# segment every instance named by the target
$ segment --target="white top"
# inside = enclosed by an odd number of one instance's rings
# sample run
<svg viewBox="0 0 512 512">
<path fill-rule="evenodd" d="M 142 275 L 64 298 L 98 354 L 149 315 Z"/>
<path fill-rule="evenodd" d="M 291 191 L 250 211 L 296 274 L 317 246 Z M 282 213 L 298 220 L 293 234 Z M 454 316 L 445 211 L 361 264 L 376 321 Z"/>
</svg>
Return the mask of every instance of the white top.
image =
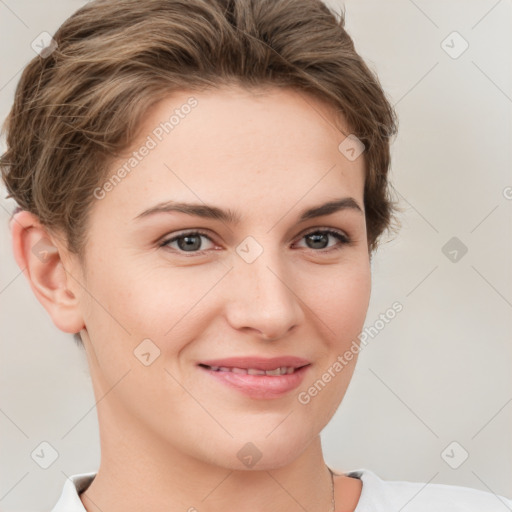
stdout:
<svg viewBox="0 0 512 512">
<path fill-rule="evenodd" d="M 467 487 L 451 485 L 400 481 L 384 481 L 369 469 L 358 469 L 341 474 L 358 478 L 363 482 L 361 494 L 355 512 L 433 512 L 506 512 L 512 510 L 512 500 L 492 493 Z M 78 495 L 87 489 L 97 473 L 91 472 L 72 475 L 65 483 L 59 500 L 51 512 L 87 512 Z"/>
</svg>

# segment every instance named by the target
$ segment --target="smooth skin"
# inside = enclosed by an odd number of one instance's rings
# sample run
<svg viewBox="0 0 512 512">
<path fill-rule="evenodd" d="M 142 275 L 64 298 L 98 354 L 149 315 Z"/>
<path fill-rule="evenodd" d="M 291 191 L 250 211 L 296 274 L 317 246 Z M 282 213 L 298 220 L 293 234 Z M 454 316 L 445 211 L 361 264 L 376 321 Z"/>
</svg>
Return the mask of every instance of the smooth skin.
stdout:
<svg viewBox="0 0 512 512">
<path fill-rule="evenodd" d="M 287 89 L 244 89 L 228 86 L 216 90 L 176 92 L 150 109 L 127 156 L 140 148 L 157 127 L 192 96 L 199 102 L 103 199 L 95 199 L 90 218 L 84 266 L 64 248 L 62 236 L 47 231 L 30 212 L 18 212 L 11 224 L 15 257 L 37 297 L 59 329 L 68 333 L 82 332 L 96 400 L 101 439 L 101 461 L 98 474 L 81 499 L 88 512 L 182 511 L 294 511 L 328 512 L 331 508 L 331 479 L 324 462 L 319 434 L 341 403 L 353 374 L 358 354 L 307 404 L 300 403 L 297 395 L 315 383 L 351 345 L 363 328 L 371 291 L 371 273 L 364 208 L 364 154 L 351 162 L 337 148 L 351 130 L 338 128 L 332 107 L 306 94 Z M 267 357 L 295 355 L 311 361 L 302 386 L 278 398 L 254 399 L 221 383 L 196 365 L 203 360 L 245 355 Z M 240 223 L 165 211 L 135 219 L 141 212 L 169 200 L 210 205 L 239 214 Z M 361 493 L 361 481 L 341 475 L 335 478 L 337 511 L 354 511 Z M 298 223 L 299 214 L 305 209 L 350 196 L 361 209 L 351 207 Z M 147 366 L 133 353 L 145 338 L 160 350 L 159 356 Z M 250 236 L 264 251 L 249 264 L 236 249 Z M 250 469 L 236 455 L 250 441 L 262 456 Z M 48 238 L 55 247 L 43 261 L 30 250 L 41 238 Z M 174 241 L 169 239 L 198 228 L 206 234 Z M 345 244 L 333 235 L 317 233 L 327 228 L 339 232 L 351 241 Z M 112 175 L 127 161 L 124 157 L 111 163 Z"/>
</svg>

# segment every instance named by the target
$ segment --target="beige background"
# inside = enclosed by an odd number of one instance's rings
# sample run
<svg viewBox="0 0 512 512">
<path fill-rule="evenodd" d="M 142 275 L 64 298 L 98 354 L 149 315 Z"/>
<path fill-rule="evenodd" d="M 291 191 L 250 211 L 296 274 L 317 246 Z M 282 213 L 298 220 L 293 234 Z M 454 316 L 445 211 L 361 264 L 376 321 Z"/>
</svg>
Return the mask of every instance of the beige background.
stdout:
<svg viewBox="0 0 512 512">
<path fill-rule="evenodd" d="M 400 117 L 400 134 L 393 147 L 392 179 L 405 211 L 401 234 L 381 248 L 373 264 L 373 292 L 366 325 L 370 326 L 397 300 L 404 309 L 362 349 L 355 375 L 340 409 L 323 433 L 327 463 L 340 470 L 368 468 L 387 480 L 404 480 L 464 485 L 512 497 L 512 259 L 512 182 L 511 163 L 512 59 L 511 0 L 346 0 L 347 27 L 363 57 L 378 74 Z M 12 258 L 7 222 L 13 204 L 2 189 L 0 208 L 0 432 L 0 511 L 49 510 L 59 497 L 66 475 L 98 469 L 99 443 L 95 403 L 84 355 L 69 336 L 56 330 Z M 43 30 L 51 33 L 84 2 L 76 0 L 0 0 L 0 119 L 7 114 L 21 70 L 34 54 L 30 44 Z M 58 459 L 47 469 L 40 468 L 30 455 L 44 440 L 58 451 Z M 470 45 L 456 60 L 446 53 L 441 43 L 456 30 Z M 457 262 L 450 261 L 441 249 L 454 236 L 469 249 Z M 457 460 L 466 449 L 470 457 L 458 468 L 452 469 L 441 455 L 454 440 L 451 460 Z M 462 48 L 463 40 L 451 35 L 444 44 L 452 54 Z"/>
</svg>

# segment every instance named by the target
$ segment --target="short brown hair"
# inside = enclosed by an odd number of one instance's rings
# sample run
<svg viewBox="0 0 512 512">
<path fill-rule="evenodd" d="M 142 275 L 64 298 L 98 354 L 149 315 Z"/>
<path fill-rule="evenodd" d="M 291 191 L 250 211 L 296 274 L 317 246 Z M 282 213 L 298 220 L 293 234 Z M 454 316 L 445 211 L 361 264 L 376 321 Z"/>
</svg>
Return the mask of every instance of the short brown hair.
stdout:
<svg viewBox="0 0 512 512">
<path fill-rule="evenodd" d="M 94 202 L 93 190 L 106 179 L 111 161 L 133 141 L 144 114 L 150 106 L 176 90 L 199 90 L 233 84 L 249 87 L 290 87 L 325 100 L 344 115 L 352 133 L 363 142 L 366 171 L 364 195 L 369 251 L 375 251 L 379 236 L 396 220 L 388 182 L 390 159 L 390 137 L 396 134 L 396 115 L 377 78 L 354 49 L 353 41 L 344 28 L 344 13 L 334 13 L 320 0 L 95 0 L 81 8 L 64 22 L 53 37 L 57 46 L 33 58 L 24 70 L 16 90 L 14 104 L 3 126 L 7 134 L 7 149 L 0 159 L 1 172 L 9 194 L 22 209 L 30 211 L 52 232 L 62 232 L 69 251 L 82 258 L 86 241 L 88 214 Z"/>
</svg>

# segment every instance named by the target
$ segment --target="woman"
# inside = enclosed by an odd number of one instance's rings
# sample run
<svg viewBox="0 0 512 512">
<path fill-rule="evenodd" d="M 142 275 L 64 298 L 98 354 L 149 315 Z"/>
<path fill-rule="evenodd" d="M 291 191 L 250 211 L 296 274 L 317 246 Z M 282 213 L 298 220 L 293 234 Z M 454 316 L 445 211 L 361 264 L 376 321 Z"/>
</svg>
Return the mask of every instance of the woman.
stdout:
<svg viewBox="0 0 512 512">
<path fill-rule="evenodd" d="M 343 400 L 357 361 L 357 344 L 368 306 L 371 287 L 370 259 L 383 232 L 392 227 L 396 208 L 388 193 L 389 142 L 396 129 L 395 115 L 378 82 L 355 51 L 342 23 L 318 0 L 147 0 L 100 0 L 87 4 L 68 19 L 23 73 L 6 126 L 8 148 L 1 161 L 5 185 L 20 207 L 11 221 L 14 255 L 37 297 L 60 330 L 71 333 L 85 348 L 97 403 L 102 459 L 98 472 L 72 475 L 53 511 L 117 512 L 134 510 L 359 511 L 398 510 L 408 503 L 408 510 L 498 510 L 508 499 L 464 487 L 408 482 L 385 482 L 368 469 L 335 473 L 324 462 L 319 435 Z"/>
</svg>

